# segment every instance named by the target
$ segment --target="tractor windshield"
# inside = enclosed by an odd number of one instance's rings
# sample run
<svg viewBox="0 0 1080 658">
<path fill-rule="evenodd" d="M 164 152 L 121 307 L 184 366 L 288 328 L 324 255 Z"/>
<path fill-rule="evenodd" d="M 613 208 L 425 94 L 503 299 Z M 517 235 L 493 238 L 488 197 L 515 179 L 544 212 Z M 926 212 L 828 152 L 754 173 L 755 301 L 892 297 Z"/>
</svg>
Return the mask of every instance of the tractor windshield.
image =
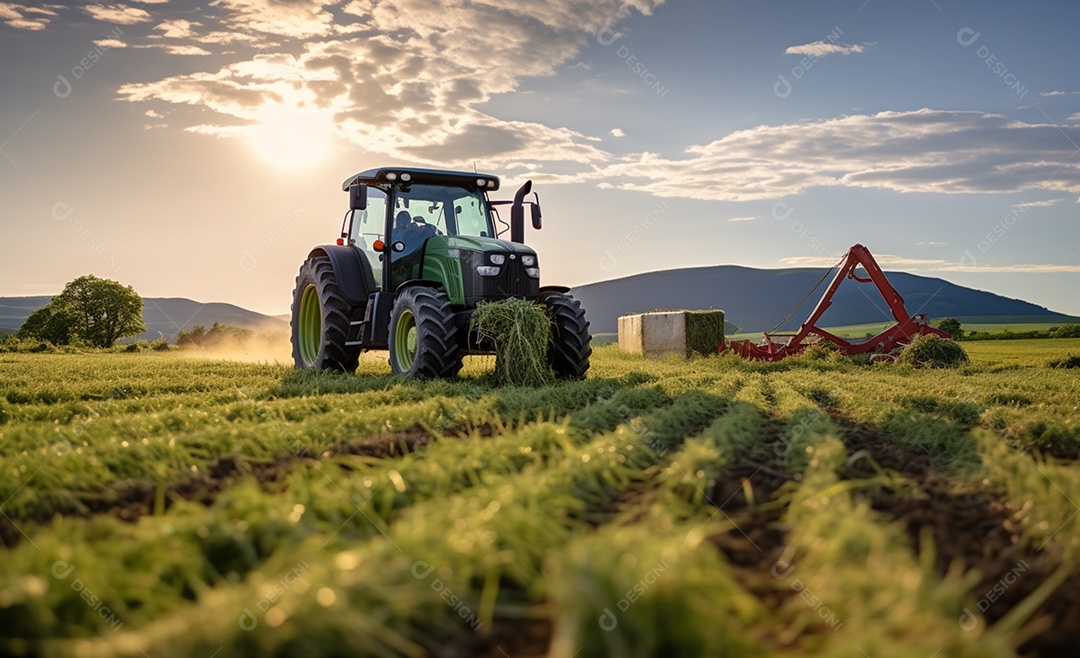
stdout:
<svg viewBox="0 0 1080 658">
<path fill-rule="evenodd" d="M 397 217 L 402 211 L 407 212 L 415 223 L 426 224 L 434 228 L 438 234 L 480 237 L 494 237 L 487 201 L 481 192 L 472 192 L 464 188 L 450 186 L 414 184 L 399 187 L 395 196 L 395 207 L 391 216 Z"/>
</svg>

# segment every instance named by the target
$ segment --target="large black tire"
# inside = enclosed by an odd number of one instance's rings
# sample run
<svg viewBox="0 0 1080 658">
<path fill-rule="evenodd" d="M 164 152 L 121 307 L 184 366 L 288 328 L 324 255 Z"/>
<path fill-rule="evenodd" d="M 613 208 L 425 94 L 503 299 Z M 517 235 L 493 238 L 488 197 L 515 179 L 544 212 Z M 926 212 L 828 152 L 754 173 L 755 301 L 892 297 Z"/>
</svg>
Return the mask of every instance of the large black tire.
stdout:
<svg viewBox="0 0 1080 658">
<path fill-rule="evenodd" d="M 295 367 L 299 369 L 310 368 L 354 372 L 358 365 L 360 348 L 345 346 L 351 318 L 357 312 L 344 298 L 332 265 L 327 257 L 315 257 L 307 259 L 299 270 L 293 296 L 291 325 L 292 329 L 292 351 Z"/>
<path fill-rule="evenodd" d="M 416 286 L 405 289 L 397 295 L 392 312 L 389 330 L 389 362 L 393 373 L 420 379 L 455 377 L 462 366 L 462 357 L 459 350 L 458 333 L 447 296 L 442 292 L 428 287 Z"/>
<path fill-rule="evenodd" d="M 546 313 L 552 322 L 552 326 L 547 355 L 548 362 L 558 378 L 576 380 L 584 379 L 590 366 L 591 346 L 591 336 L 589 332 L 589 324 L 579 302 L 569 295 L 558 293 L 543 293 L 536 302 L 543 305 Z"/>
</svg>

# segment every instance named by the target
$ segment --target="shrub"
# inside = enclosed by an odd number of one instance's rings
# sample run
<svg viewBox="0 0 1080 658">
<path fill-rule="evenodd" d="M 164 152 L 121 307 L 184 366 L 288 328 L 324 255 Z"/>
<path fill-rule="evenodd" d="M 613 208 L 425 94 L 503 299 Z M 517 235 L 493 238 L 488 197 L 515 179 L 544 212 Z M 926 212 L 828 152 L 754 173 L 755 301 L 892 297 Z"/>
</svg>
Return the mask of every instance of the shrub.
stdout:
<svg viewBox="0 0 1080 658">
<path fill-rule="evenodd" d="M 1052 329 L 1049 333 L 1055 338 L 1075 338 L 1080 337 L 1080 324 L 1067 324 Z"/>
<path fill-rule="evenodd" d="M 946 332 L 955 340 L 963 337 L 964 333 L 962 329 L 961 324 L 958 320 L 950 317 L 941 318 L 932 322 L 931 326 Z"/>
<path fill-rule="evenodd" d="M 495 345 L 496 359 L 494 378 L 498 384 L 538 386 L 554 381 L 554 374 L 547 361 L 547 352 L 552 324 L 541 306 L 527 300 L 510 298 L 494 302 L 480 302 L 470 321 L 471 330 L 475 331 L 481 340 L 489 340 Z"/>
<path fill-rule="evenodd" d="M 896 362 L 920 367 L 943 368 L 956 367 L 969 363 L 969 358 L 963 347 L 954 341 L 943 339 L 935 335 L 924 335 L 918 337 L 910 344 L 904 348 L 898 358 Z"/>
</svg>

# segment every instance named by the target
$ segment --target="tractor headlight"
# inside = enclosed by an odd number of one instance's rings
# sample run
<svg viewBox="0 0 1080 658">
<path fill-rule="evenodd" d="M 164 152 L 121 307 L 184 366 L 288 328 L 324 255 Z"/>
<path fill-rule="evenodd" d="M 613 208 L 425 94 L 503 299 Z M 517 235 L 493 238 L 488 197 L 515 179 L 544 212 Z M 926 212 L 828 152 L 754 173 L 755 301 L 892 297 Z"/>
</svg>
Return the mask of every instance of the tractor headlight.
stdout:
<svg viewBox="0 0 1080 658">
<path fill-rule="evenodd" d="M 490 277 L 494 276 L 498 276 L 501 268 L 497 266 L 477 266 L 477 273 L 481 276 Z"/>
<path fill-rule="evenodd" d="M 536 266 L 536 257 L 533 255 L 521 255 L 521 261 L 522 265 L 528 268 L 532 268 Z"/>
<path fill-rule="evenodd" d="M 540 269 L 537 267 L 529 267 L 525 269 L 527 275 L 533 278 L 540 279 Z"/>
<path fill-rule="evenodd" d="M 505 263 L 506 257 L 504 254 L 489 254 L 489 260 L 492 264 L 497 265 L 502 265 Z"/>
</svg>

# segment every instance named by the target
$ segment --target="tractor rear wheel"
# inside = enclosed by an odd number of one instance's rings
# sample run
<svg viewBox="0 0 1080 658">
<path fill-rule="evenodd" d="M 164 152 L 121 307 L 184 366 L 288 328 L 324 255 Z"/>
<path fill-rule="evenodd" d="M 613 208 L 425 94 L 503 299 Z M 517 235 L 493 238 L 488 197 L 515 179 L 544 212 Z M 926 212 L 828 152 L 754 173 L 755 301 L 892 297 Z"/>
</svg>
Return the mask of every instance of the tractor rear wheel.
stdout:
<svg viewBox="0 0 1080 658">
<path fill-rule="evenodd" d="M 459 350 L 457 330 L 447 297 L 443 292 L 427 287 L 417 286 L 408 288 L 398 294 L 394 304 L 389 331 L 389 362 L 393 373 L 421 379 L 455 377 L 462 366 L 462 359 Z"/>
<path fill-rule="evenodd" d="M 310 368 L 354 372 L 358 365 L 360 348 L 345 346 L 353 309 L 343 296 L 333 267 L 327 257 L 314 257 L 306 260 L 299 270 L 293 296 L 291 325 L 292 329 L 292 351 L 295 367 L 299 369 Z"/>
<path fill-rule="evenodd" d="M 543 306 L 553 325 L 550 336 L 547 357 L 549 363 L 558 378 L 578 380 L 584 379 L 590 365 L 589 359 L 591 355 L 591 336 L 589 332 L 589 324 L 579 302 L 569 295 L 560 293 L 543 293 L 536 302 Z"/>
</svg>

